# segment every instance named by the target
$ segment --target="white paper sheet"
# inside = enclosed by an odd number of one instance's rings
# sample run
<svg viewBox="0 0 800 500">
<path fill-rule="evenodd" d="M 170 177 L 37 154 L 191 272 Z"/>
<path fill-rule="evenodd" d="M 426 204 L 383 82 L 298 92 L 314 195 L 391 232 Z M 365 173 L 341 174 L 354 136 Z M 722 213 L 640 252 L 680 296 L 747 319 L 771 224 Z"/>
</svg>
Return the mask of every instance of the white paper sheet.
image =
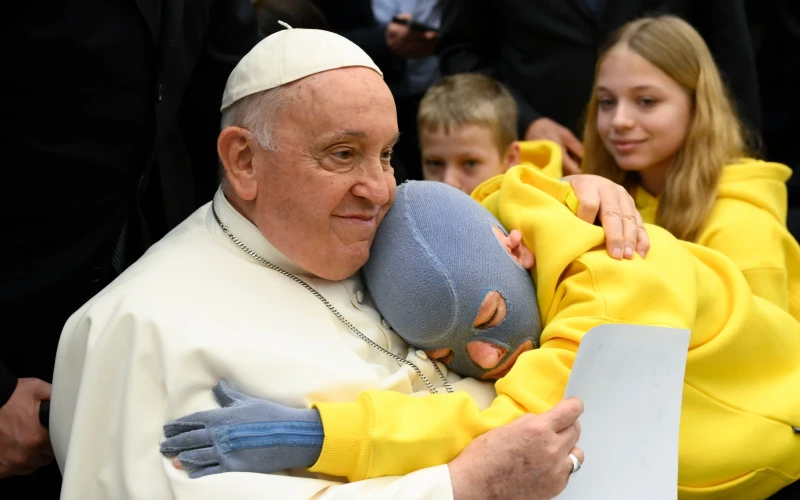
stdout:
<svg viewBox="0 0 800 500">
<path fill-rule="evenodd" d="M 564 397 L 577 396 L 584 400 L 585 411 L 580 420 L 582 433 L 578 446 L 585 452 L 586 458 L 583 467 L 571 478 L 567 487 L 557 499 L 562 500 L 610 499 L 617 500 L 673 500 L 677 499 L 678 446 L 682 390 L 690 332 L 686 330 L 641 326 L 608 324 L 591 329 L 582 339 Z"/>
</svg>

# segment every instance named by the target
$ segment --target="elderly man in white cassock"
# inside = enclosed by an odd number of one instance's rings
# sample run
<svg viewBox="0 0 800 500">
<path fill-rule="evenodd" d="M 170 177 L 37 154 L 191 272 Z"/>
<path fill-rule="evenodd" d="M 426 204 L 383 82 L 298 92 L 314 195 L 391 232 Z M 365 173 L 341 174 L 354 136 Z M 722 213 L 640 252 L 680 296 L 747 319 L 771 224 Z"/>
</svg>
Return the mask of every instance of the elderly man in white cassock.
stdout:
<svg viewBox="0 0 800 500">
<path fill-rule="evenodd" d="M 448 385 L 471 392 L 478 401 L 487 402 L 495 395 L 491 384 L 459 378 L 403 342 L 375 310 L 358 271 L 366 261 L 376 229 L 393 202 L 395 186 L 390 160 L 398 135 L 395 105 L 379 69 L 361 49 L 335 34 L 314 30 L 287 29 L 265 39 L 244 57 L 230 76 L 222 103 L 222 127 L 217 146 L 224 174 L 217 196 L 150 249 L 148 253 L 68 319 L 60 342 L 55 369 L 50 428 L 54 450 L 64 477 L 62 499 L 375 498 L 441 499 L 456 498 L 538 498 L 557 494 L 567 481 L 567 455 L 578 439 L 581 401 L 567 400 L 546 414 L 526 416 L 475 441 L 454 462 L 405 475 L 350 483 L 297 468 L 280 474 L 226 473 L 192 479 L 159 452 L 164 422 L 187 413 L 218 407 L 210 390 L 222 378 L 239 391 L 294 407 L 308 408 L 312 401 L 352 401 L 364 390 L 386 389 L 407 393 L 443 392 Z M 618 234 L 614 244 L 635 244 L 637 228 L 622 225 L 624 220 L 635 220 L 635 208 L 623 190 L 593 178 L 571 180 L 583 204 L 609 215 L 609 230 Z M 637 245 L 647 245 L 646 236 L 640 236 Z"/>
</svg>

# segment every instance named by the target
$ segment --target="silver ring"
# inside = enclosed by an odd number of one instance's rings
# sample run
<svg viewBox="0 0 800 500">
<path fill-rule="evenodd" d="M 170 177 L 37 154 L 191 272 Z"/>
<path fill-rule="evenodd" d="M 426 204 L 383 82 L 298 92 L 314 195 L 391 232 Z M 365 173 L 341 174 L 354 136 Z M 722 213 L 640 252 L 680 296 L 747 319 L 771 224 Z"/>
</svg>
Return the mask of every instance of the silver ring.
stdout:
<svg viewBox="0 0 800 500">
<path fill-rule="evenodd" d="M 570 476 L 574 475 L 582 466 L 581 462 L 579 460 L 574 454 L 570 453 L 568 456 L 572 461 L 573 465 L 572 467 L 572 471 L 570 472 Z"/>
</svg>

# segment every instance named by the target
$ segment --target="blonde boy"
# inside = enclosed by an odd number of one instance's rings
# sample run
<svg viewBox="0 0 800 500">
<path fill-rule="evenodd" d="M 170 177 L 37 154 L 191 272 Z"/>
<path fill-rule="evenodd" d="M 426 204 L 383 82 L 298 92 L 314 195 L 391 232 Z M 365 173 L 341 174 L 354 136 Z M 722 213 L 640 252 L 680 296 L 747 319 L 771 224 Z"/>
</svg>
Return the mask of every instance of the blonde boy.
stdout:
<svg viewBox="0 0 800 500">
<path fill-rule="evenodd" d="M 431 86 L 421 101 L 417 117 L 424 179 L 443 182 L 469 194 L 481 183 L 497 175 L 503 174 L 509 167 L 522 163 L 535 164 L 549 176 L 561 177 L 560 158 L 552 158 L 553 149 L 559 147 L 548 141 L 517 141 L 517 129 L 518 107 L 511 94 L 503 85 L 489 77 L 476 73 L 463 73 L 441 78 Z M 543 162 L 537 161 L 537 155 L 548 159 Z"/>
<path fill-rule="evenodd" d="M 424 179 L 444 182 L 470 194 L 474 188 L 487 179 L 503 173 L 519 161 L 513 145 L 517 139 L 517 123 L 518 111 L 516 103 L 511 95 L 502 84 L 484 75 L 475 73 L 463 73 L 442 78 L 431 86 L 421 101 L 417 117 Z"/>
</svg>

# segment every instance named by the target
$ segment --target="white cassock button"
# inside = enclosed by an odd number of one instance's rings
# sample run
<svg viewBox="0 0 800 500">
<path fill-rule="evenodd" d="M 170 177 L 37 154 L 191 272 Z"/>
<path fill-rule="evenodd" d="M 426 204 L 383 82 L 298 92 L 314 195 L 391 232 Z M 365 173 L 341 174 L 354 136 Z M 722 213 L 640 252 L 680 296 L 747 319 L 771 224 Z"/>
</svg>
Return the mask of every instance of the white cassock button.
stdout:
<svg viewBox="0 0 800 500">
<path fill-rule="evenodd" d="M 363 293 L 359 290 L 360 291 L 356 291 L 356 300 L 360 305 L 363 301 Z"/>
<path fill-rule="evenodd" d="M 417 350 L 416 353 L 417 357 L 423 360 L 427 360 L 428 358 L 427 354 L 422 350 Z"/>
<path fill-rule="evenodd" d="M 386 319 L 382 319 L 381 322 L 382 326 L 388 330 L 391 330 L 391 326 Z"/>
</svg>

